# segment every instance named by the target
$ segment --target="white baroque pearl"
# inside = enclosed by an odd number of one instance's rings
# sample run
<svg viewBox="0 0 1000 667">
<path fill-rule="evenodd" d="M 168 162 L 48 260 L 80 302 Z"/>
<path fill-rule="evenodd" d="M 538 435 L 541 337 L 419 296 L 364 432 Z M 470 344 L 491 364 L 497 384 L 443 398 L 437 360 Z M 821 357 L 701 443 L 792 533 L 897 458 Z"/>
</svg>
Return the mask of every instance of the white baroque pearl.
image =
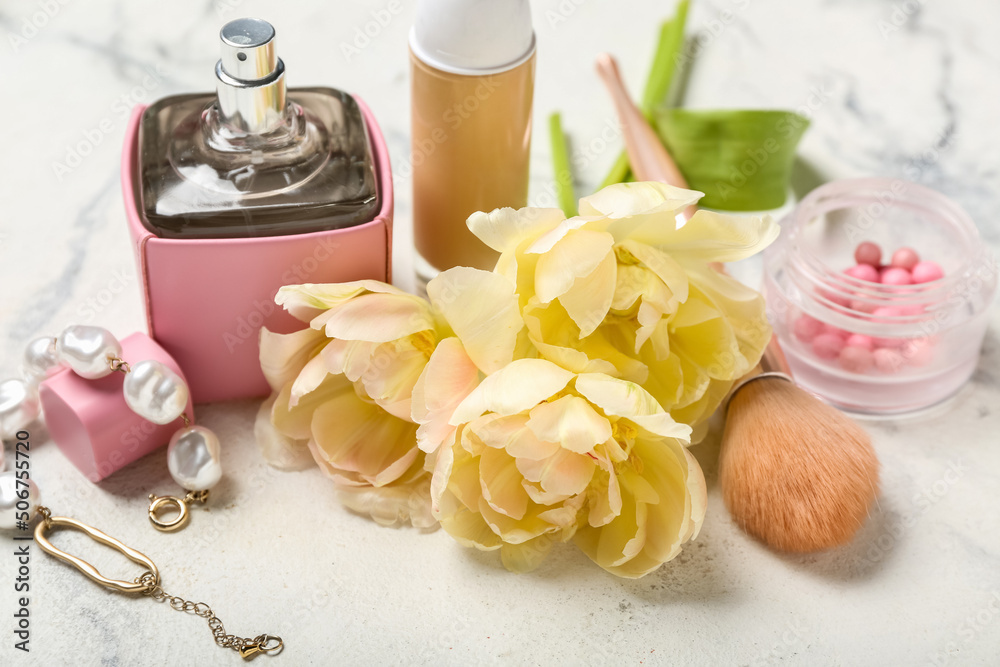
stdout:
<svg viewBox="0 0 1000 667">
<path fill-rule="evenodd" d="M 27 380 L 40 380 L 45 378 L 51 370 L 60 366 L 59 360 L 56 354 L 56 339 L 50 336 L 37 338 L 30 342 L 26 348 L 25 352 L 23 370 Z"/>
<path fill-rule="evenodd" d="M 67 365 L 80 376 L 86 379 L 96 379 L 112 373 L 108 358 L 121 356 L 122 346 L 113 335 L 104 328 L 84 325 L 75 325 L 66 328 L 56 339 L 56 355 L 60 362 Z"/>
<path fill-rule="evenodd" d="M 172 437 L 168 447 L 167 460 L 169 470 L 174 480 L 185 490 L 196 491 L 209 489 L 218 483 L 222 475 L 220 443 L 216 435 L 210 430 L 200 426 L 190 426 L 178 430 Z"/>
<path fill-rule="evenodd" d="M 40 492 L 33 481 L 28 480 L 26 490 L 23 483 L 19 486 L 14 470 L 0 473 L 0 529 L 10 530 L 15 528 L 18 520 L 26 521 L 32 517 L 40 504 Z M 27 512 L 27 518 L 19 517 L 21 512 Z M 22 507 L 17 507 L 20 502 Z M 25 496 L 22 500 L 21 495 Z"/>
<path fill-rule="evenodd" d="M 37 388 L 34 384 L 18 379 L 10 379 L 0 383 L 0 437 L 7 439 L 15 437 L 17 432 L 25 428 L 40 415 L 41 407 Z"/>
<path fill-rule="evenodd" d="M 123 390 L 126 402 L 131 409 L 139 415 L 155 424 L 167 424 L 178 418 L 185 410 L 189 396 L 188 387 L 179 375 L 161 362 L 153 360 L 144 360 L 132 366 L 124 381 Z"/>
</svg>

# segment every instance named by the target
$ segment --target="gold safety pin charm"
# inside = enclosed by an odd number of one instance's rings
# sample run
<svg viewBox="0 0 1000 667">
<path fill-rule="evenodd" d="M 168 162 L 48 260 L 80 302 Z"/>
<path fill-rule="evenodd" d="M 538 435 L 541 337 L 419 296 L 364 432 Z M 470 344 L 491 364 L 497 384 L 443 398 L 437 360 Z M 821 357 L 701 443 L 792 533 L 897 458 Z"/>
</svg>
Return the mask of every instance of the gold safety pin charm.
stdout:
<svg viewBox="0 0 1000 667">
<path fill-rule="evenodd" d="M 143 594 L 158 602 L 168 602 L 171 608 L 201 617 L 207 621 L 217 646 L 236 650 L 243 659 L 250 659 L 261 654 L 281 652 L 284 646 L 281 637 L 264 633 L 249 640 L 226 632 L 222 622 L 206 603 L 197 603 L 167 594 L 160 585 L 160 575 L 156 566 L 147 556 L 99 530 L 68 517 L 53 517 L 47 507 L 39 507 L 37 511 L 42 519 L 35 527 L 34 538 L 44 552 L 75 567 L 86 576 L 99 584 L 124 593 Z M 146 571 L 131 582 L 109 578 L 100 573 L 93 565 L 54 546 L 48 538 L 47 533 L 54 528 L 70 528 L 81 531 L 97 542 L 112 547 L 134 562 L 145 567 Z M 191 492 L 183 499 L 168 497 L 158 499 L 179 503 L 179 507 L 185 507 L 191 496 L 201 494 L 207 495 L 207 491 Z M 153 514 L 151 505 L 151 519 Z"/>
<path fill-rule="evenodd" d="M 147 584 L 113 579 L 104 576 L 93 565 L 54 546 L 49 540 L 46 534 L 49 529 L 64 527 L 81 531 L 94 540 L 115 549 L 137 564 L 143 565 L 151 575 L 155 585 L 159 584 L 160 577 L 157 567 L 147 556 L 99 530 L 68 517 L 53 517 L 47 509 L 39 508 L 43 520 L 36 525 L 34 533 L 35 540 L 43 551 L 56 558 L 74 566 L 90 579 L 102 585 L 124 593 L 144 593 L 151 587 Z"/>
</svg>

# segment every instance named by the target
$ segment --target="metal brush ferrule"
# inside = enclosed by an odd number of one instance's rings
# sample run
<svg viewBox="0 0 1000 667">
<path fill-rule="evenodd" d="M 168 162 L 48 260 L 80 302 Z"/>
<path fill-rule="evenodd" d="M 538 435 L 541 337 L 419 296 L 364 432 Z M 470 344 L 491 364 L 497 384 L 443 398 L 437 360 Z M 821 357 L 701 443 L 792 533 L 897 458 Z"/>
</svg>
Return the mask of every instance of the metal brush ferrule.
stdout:
<svg viewBox="0 0 1000 667">
<path fill-rule="evenodd" d="M 245 133 L 260 134 L 274 130 L 283 120 L 286 106 L 285 69 L 282 60 L 275 55 L 275 30 L 268 22 L 253 18 L 240 18 L 227 23 L 220 32 L 221 57 L 216 66 L 217 88 L 217 103 L 222 122 Z"/>
</svg>

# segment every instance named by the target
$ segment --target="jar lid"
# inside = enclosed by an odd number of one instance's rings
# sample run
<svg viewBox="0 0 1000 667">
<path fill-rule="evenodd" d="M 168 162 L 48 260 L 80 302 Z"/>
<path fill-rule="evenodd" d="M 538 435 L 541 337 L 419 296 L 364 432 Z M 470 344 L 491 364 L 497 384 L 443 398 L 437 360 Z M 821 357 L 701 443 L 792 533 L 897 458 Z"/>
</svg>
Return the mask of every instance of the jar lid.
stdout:
<svg viewBox="0 0 1000 667">
<path fill-rule="evenodd" d="M 410 33 L 409 42 L 411 50 L 421 61 L 446 72 L 465 75 L 483 75 L 494 74 L 513 69 L 531 57 L 535 50 L 535 39 L 528 0 L 418 0 L 414 25 Z"/>
<path fill-rule="evenodd" d="M 165 425 L 154 424 L 136 414 L 126 404 L 123 393 L 124 373 L 113 373 L 96 380 L 84 379 L 69 369 L 62 368 L 40 382 L 39 391 L 47 427 L 53 440 L 65 456 L 92 482 L 100 481 L 120 469 L 167 443 L 180 424 L 179 420 Z M 177 363 L 163 348 L 144 333 L 135 333 L 121 340 L 123 359 L 132 363 L 145 360 L 156 360 L 166 365 L 183 379 L 183 374 Z M 194 413 L 190 397 L 185 412 L 189 417 Z"/>
</svg>

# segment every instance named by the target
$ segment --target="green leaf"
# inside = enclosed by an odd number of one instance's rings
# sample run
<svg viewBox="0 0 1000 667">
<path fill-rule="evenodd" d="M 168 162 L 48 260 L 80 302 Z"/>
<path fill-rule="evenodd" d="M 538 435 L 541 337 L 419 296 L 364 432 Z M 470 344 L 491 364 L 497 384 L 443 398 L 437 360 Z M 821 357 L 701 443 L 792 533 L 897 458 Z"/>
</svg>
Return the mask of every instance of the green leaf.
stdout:
<svg viewBox="0 0 1000 667">
<path fill-rule="evenodd" d="M 654 123 L 661 138 L 681 170 L 691 188 L 706 193 L 699 206 L 732 211 L 754 211 L 778 208 L 785 203 L 790 173 L 798 143 L 809 124 L 808 119 L 796 113 L 777 110 L 734 110 L 700 111 L 662 107 L 654 112 Z"/>
<path fill-rule="evenodd" d="M 566 137 L 562 129 L 560 113 L 550 114 L 549 121 L 550 140 L 553 160 L 556 192 L 560 207 L 568 218 L 577 215 L 577 202 L 573 187 L 573 177 L 571 169 Z"/>
</svg>

